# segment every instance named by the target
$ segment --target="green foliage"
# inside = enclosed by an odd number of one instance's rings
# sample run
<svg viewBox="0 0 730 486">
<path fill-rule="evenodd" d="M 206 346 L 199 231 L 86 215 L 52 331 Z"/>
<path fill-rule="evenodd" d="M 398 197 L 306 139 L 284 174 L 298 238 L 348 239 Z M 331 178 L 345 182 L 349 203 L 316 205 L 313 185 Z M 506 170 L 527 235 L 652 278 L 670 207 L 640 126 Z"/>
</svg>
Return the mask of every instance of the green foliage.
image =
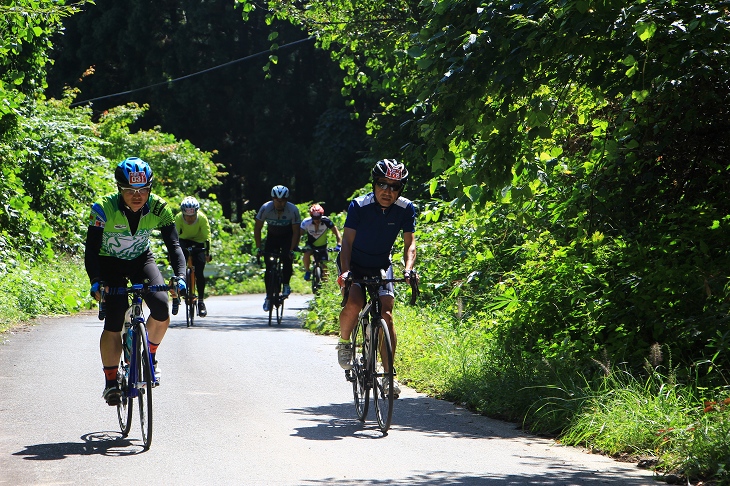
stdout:
<svg viewBox="0 0 730 486">
<path fill-rule="evenodd" d="M 17 324 L 40 316 L 61 315 L 77 312 L 89 306 L 88 281 L 82 262 L 78 259 L 63 257 L 40 265 L 27 262 L 20 258 L 12 258 L 5 261 L 5 269 L 0 280 L 0 291 L 5 296 L 0 303 L 0 333 Z"/>
<path fill-rule="evenodd" d="M 50 36 L 61 28 L 62 19 L 78 11 L 86 4 L 94 2 L 87 0 L 79 0 L 68 6 L 64 0 L 16 0 L 10 5 L 0 5 L 0 17 L 4 20 L 0 30 L 0 101 L 0 141 L 4 141 L 7 135 L 17 127 L 18 118 L 26 110 L 28 105 L 45 87 L 45 70 L 49 59 L 48 55 L 51 47 Z"/>
</svg>

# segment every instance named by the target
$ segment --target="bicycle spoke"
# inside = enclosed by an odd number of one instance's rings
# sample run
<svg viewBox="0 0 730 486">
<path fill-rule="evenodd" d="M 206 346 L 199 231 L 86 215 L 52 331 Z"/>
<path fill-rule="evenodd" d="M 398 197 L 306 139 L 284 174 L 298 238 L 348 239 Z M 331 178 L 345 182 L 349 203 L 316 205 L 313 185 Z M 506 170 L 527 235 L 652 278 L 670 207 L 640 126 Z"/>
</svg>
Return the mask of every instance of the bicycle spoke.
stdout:
<svg viewBox="0 0 730 486">
<path fill-rule="evenodd" d="M 351 372 L 352 379 L 353 393 L 357 416 L 360 421 L 365 421 L 367 415 L 369 404 L 369 386 L 367 366 L 367 358 L 365 354 L 364 343 L 364 326 L 359 322 L 352 331 L 351 340 L 351 344 L 353 348 L 353 366 Z"/>
<path fill-rule="evenodd" d="M 143 325 L 139 325 L 140 331 L 138 344 L 139 355 L 138 366 L 139 374 L 137 382 L 139 396 L 138 401 L 140 422 L 142 434 L 142 438 L 145 450 L 150 448 L 152 437 L 152 426 L 153 422 L 152 407 L 152 382 L 149 350 L 147 344 L 147 337 L 146 330 Z"/>
<path fill-rule="evenodd" d="M 124 357 L 121 358 L 118 372 L 117 379 L 122 395 L 120 404 L 117 407 L 117 413 L 122 437 L 127 437 L 131 428 L 131 420 L 133 408 L 132 403 L 132 399 L 129 395 L 128 382 L 129 365 L 124 363 Z"/>
<path fill-rule="evenodd" d="M 372 382 L 376 413 L 378 423 L 382 432 L 386 433 L 390 426 L 392 418 L 394 397 L 392 392 L 394 379 L 392 346 L 387 324 L 382 318 L 377 328 L 377 341 L 378 345 L 374 347 L 376 357 L 375 362 L 376 366 L 382 364 L 382 370 L 378 367 L 378 372 L 373 375 Z"/>
</svg>

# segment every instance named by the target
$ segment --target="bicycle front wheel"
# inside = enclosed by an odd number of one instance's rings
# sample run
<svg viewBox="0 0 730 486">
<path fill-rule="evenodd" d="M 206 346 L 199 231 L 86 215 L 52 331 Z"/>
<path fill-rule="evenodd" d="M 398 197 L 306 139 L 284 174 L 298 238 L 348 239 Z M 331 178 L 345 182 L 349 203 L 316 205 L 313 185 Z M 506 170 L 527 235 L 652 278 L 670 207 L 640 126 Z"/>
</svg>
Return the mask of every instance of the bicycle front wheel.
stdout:
<svg viewBox="0 0 730 486">
<path fill-rule="evenodd" d="M 284 307 L 284 299 L 280 297 L 279 298 L 279 302 L 277 306 L 276 304 L 276 320 L 278 325 L 280 325 L 282 321 L 283 317 Z"/>
<path fill-rule="evenodd" d="M 322 269 L 318 264 L 314 264 L 313 270 L 311 278 L 311 282 L 312 290 L 313 294 L 316 294 L 321 286 L 322 274 Z"/>
<path fill-rule="evenodd" d="M 147 332 L 144 325 L 140 323 L 139 328 L 138 353 L 137 368 L 138 372 L 137 383 L 138 395 L 139 415 L 142 434 L 142 438 L 145 450 L 149 449 L 151 444 L 153 427 L 152 400 L 152 386 L 153 388 L 150 356 L 147 341 Z"/>
<path fill-rule="evenodd" d="M 131 428 L 131 421 L 133 409 L 132 403 L 132 399 L 129 395 L 128 377 L 129 371 L 129 365 L 125 363 L 124 356 L 122 356 L 117 374 L 117 379 L 119 387 L 122 393 L 121 402 L 117 406 L 117 412 L 120 429 L 123 437 L 127 437 Z"/>
<path fill-rule="evenodd" d="M 390 426 L 392 418 L 394 398 L 393 390 L 394 374 L 392 345 L 387 323 L 381 318 L 377 324 L 375 340 L 379 345 L 373 347 L 371 354 L 375 356 L 374 367 L 382 363 L 383 369 L 378 368 L 376 373 L 373 374 L 372 383 L 377 421 L 382 432 L 386 433 Z M 377 320 L 372 323 L 376 324 Z"/>
<path fill-rule="evenodd" d="M 364 346 L 364 333 L 365 327 L 361 320 L 354 328 L 351 335 L 351 344 L 353 351 L 353 358 L 351 374 L 352 378 L 353 394 L 357 417 L 361 421 L 365 421 L 367 415 L 369 404 L 369 388 L 367 366 L 367 351 Z"/>
<path fill-rule="evenodd" d="M 193 268 L 186 268 L 186 279 L 187 291 L 185 299 L 186 305 L 186 319 L 187 327 L 190 327 L 194 325 L 196 300 L 195 291 L 195 274 Z"/>
</svg>

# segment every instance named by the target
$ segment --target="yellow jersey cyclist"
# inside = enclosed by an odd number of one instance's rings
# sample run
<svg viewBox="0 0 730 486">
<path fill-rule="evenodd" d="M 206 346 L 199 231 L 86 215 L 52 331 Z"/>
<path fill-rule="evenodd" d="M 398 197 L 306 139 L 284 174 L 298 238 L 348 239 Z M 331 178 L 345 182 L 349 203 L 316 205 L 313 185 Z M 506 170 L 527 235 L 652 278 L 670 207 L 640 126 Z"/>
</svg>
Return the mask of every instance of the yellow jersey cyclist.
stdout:
<svg viewBox="0 0 730 486">
<path fill-rule="evenodd" d="M 181 212 L 175 217 L 175 226 L 180 239 L 180 244 L 186 260 L 190 256 L 187 249 L 192 248 L 192 259 L 195 272 L 196 287 L 198 298 L 198 316 L 207 317 L 207 311 L 204 301 L 206 280 L 204 274 L 205 264 L 211 261 L 210 250 L 210 226 L 208 218 L 200 209 L 200 203 L 193 196 L 186 196 L 181 203 Z"/>
<path fill-rule="evenodd" d="M 300 235 L 307 235 L 307 241 L 304 248 L 303 255 L 303 262 L 305 269 L 304 280 L 310 280 L 311 276 L 310 268 L 312 255 L 317 251 L 317 257 L 321 260 L 328 260 L 327 253 L 327 231 L 330 230 L 336 237 L 336 245 L 335 250 L 339 251 L 341 247 L 342 237 L 338 229 L 335 225 L 328 217 L 324 216 L 324 210 L 320 204 L 313 204 L 309 209 L 310 217 L 303 220 L 300 227 Z"/>
<path fill-rule="evenodd" d="M 282 253 L 283 273 L 283 287 L 282 296 L 286 298 L 291 293 L 290 282 L 293 271 L 293 252 L 297 248 L 300 236 L 299 231 L 301 220 L 298 208 L 288 200 L 290 193 L 288 188 L 282 185 L 275 185 L 271 191 L 272 200 L 263 204 L 255 217 L 254 238 L 258 254 L 267 253 Z M 269 288 L 269 272 L 273 270 L 270 266 L 268 258 L 267 263 L 265 277 L 267 295 L 262 308 L 268 313 L 271 303 L 270 296 L 274 293 L 274 289 Z M 262 248 L 262 230 L 265 222 L 267 226 L 266 242 Z"/>
<path fill-rule="evenodd" d="M 100 282 L 111 288 L 126 287 L 128 280 L 135 285 L 147 281 L 152 285 L 161 285 L 165 283 L 150 248 L 150 240 L 153 230 L 159 230 L 168 252 L 168 258 L 174 274 L 178 277 L 177 292 L 185 292 L 185 262 L 175 228 L 173 211 L 163 199 L 151 192 L 153 173 L 149 165 L 141 158 L 131 157 L 119 163 L 115 170 L 118 191 L 103 197 L 92 205 L 85 246 L 85 267 L 91 283 L 91 295 L 99 300 L 101 296 Z M 129 305 L 127 294 L 107 294 L 105 298 L 106 316 L 100 342 L 100 352 L 105 378 L 103 397 L 109 406 L 117 406 L 121 401 L 121 393 L 117 381 L 117 371 L 122 351 L 122 345 L 120 337 L 125 313 Z M 167 292 L 156 292 L 145 295 L 144 300 L 150 311 L 147 319 L 148 339 L 152 359 L 156 366 L 156 378 L 160 378 L 160 370 L 156 358 L 157 350 L 170 323 Z"/>
</svg>

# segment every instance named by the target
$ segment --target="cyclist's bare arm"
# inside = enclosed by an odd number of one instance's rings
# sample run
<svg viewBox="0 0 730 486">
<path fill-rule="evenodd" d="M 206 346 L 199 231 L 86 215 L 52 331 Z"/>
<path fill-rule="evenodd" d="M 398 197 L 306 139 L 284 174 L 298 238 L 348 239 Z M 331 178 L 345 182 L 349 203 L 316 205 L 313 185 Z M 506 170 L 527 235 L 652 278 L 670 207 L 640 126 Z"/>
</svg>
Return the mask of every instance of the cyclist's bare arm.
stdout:
<svg viewBox="0 0 730 486">
<path fill-rule="evenodd" d="M 300 238 L 300 223 L 296 223 L 292 224 L 292 240 L 290 250 L 291 252 L 295 251 L 295 250 L 298 246 Z"/>
<path fill-rule="evenodd" d="M 331 229 L 333 233 L 334 233 L 336 237 L 337 245 L 342 245 L 342 236 L 339 230 L 336 225 L 333 225 Z"/>
<path fill-rule="evenodd" d="M 405 270 L 407 274 L 414 268 L 416 257 L 416 240 L 413 232 L 403 232 L 404 248 L 404 262 Z M 409 277 L 406 277 L 406 281 L 410 283 Z"/>
<path fill-rule="evenodd" d="M 352 246 L 356 235 L 356 230 L 349 228 L 345 228 L 341 246 L 340 255 L 340 264 L 341 274 L 350 270 Z"/>
<path fill-rule="evenodd" d="M 261 235 L 264 222 L 265 221 L 261 220 L 256 219 L 255 222 L 254 231 L 254 235 L 255 245 L 257 249 L 262 247 L 261 246 L 261 239 L 262 241 Z"/>
</svg>

